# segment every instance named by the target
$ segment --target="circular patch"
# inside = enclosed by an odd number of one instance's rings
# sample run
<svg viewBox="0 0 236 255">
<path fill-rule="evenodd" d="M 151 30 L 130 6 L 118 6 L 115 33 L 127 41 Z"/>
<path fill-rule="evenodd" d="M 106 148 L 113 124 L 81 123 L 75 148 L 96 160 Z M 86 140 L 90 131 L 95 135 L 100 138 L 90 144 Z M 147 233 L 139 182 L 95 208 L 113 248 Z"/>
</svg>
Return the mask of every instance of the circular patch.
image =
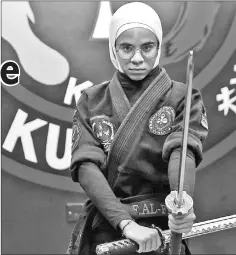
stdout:
<svg viewBox="0 0 236 255">
<path fill-rule="evenodd" d="M 163 135 L 167 134 L 171 132 L 171 124 L 173 123 L 175 116 L 175 112 L 173 108 L 169 106 L 165 106 L 160 109 L 153 115 L 151 117 L 149 120 L 149 130 L 154 134 L 159 135 Z"/>
<path fill-rule="evenodd" d="M 77 146 L 82 133 L 82 129 L 80 127 L 79 123 L 75 124 L 74 124 L 72 128 L 72 152 L 74 152 L 74 151 Z"/>
<path fill-rule="evenodd" d="M 104 151 L 106 151 L 106 152 L 110 150 L 110 146 L 112 141 L 114 137 L 114 129 L 113 125 L 110 121 L 106 120 L 106 116 L 102 116 L 104 115 L 100 116 L 96 116 L 90 119 L 92 126 L 92 128 L 96 136 L 101 142 L 104 147 Z"/>
</svg>

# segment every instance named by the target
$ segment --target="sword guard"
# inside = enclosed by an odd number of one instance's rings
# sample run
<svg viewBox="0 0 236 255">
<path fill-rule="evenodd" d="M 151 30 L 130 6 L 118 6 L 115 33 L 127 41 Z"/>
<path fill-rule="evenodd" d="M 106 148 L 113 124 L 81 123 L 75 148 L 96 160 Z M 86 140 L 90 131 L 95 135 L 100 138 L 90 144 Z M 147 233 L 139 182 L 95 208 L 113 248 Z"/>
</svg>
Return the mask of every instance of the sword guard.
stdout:
<svg viewBox="0 0 236 255">
<path fill-rule="evenodd" d="M 171 191 L 171 193 L 166 197 L 165 202 L 167 208 L 169 212 L 175 215 L 183 215 L 188 214 L 188 213 L 193 206 L 193 199 L 185 192 L 187 191 L 183 191 L 183 202 L 181 206 L 180 207 L 178 206 L 177 195 L 178 195 L 177 191 Z"/>
</svg>

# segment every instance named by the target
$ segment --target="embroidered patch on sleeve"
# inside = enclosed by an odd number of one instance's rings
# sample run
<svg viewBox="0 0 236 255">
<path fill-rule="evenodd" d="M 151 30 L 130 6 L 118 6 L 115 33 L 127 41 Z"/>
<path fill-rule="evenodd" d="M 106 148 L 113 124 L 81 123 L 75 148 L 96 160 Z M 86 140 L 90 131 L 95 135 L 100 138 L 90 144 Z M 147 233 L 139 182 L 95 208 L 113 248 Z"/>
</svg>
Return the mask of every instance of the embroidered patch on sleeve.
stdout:
<svg viewBox="0 0 236 255">
<path fill-rule="evenodd" d="M 112 141 L 113 141 L 115 132 L 113 124 L 111 122 L 107 116 L 103 115 L 98 115 L 100 116 L 95 116 L 91 118 L 90 119 L 91 124 L 93 131 L 96 136 L 100 141 L 104 148 L 104 151 L 107 152 L 111 149 L 110 148 Z"/>
<path fill-rule="evenodd" d="M 203 105 L 203 108 L 201 116 L 201 124 L 204 128 L 208 130 L 208 124 L 206 112 L 206 109 Z"/>
<path fill-rule="evenodd" d="M 76 118 L 77 110 L 76 110 L 73 117 L 72 135 L 72 154 L 76 148 L 77 148 L 79 140 L 82 134 L 82 129 L 80 123 L 78 122 Z"/>
<path fill-rule="evenodd" d="M 204 128 L 208 130 L 208 123 L 207 119 L 206 114 L 203 114 L 202 112 L 201 117 L 201 124 Z"/>
</svg>

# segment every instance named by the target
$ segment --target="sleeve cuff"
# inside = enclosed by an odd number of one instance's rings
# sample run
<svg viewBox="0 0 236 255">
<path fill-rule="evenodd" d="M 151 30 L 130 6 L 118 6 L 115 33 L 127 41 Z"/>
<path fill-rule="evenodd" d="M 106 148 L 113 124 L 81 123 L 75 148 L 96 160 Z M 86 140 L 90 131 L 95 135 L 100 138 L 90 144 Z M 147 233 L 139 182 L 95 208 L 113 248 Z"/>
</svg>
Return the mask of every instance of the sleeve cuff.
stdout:
<svg viewBox="0 0 236 255">
<path fill-rule="evenodd" d="M 124 216 L 117 217 L 113 220 L 110 221 L 112 222 L 110 222 L 114 229 L 119 230 L 120 230 L 119 225 L 119 223 L 123 220 L 133 220 L 133 219 L 130 215 L 126 214 L 128 215 L 122 215 Z"/>
<path fill-rule="evenodd" d="M 171 154 L 175 149 L 181 148 L 182 144 L 182 132 L 174 132 L 168 136 L 164 144 L 163 149 L 162 157 L 164 161 L 168 162 Z M 196 161 L 196 166 L 198 166 L 202 160 L 202 144 L 200 140 L 195 136 L 190 133 L 188 135 L 188 150 L 189 156 L 193 157 Z"/>
</svg>

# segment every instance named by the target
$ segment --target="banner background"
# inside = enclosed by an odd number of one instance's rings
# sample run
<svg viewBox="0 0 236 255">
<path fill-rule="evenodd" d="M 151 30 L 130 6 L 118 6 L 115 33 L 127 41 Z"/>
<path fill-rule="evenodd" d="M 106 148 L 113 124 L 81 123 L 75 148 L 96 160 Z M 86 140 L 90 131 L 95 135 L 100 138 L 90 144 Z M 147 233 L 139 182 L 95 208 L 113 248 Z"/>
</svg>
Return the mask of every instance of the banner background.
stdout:
<svg viewBox="0 0 236 255">
<path fill-rule="evenodd" d="M 46 254 L 65 253 L 73 224 L 68 222 L 67 203 L 82 203 L 86 197 L 78 183 L 73 183 L 69 176 L 68 168 L 70 159 L 71 124 L 74 108 L 83 88 L 111 79 L 114 69 L 109 58 L 107 33 L 110 17 L 124 2 L 111 2 L 107 1 L 95 2 L 22 2 L 2 2 L 2 63 L 7 60 L 14 60 L 19 64 L 21 72 L 20 83 L 13 87 L 1 85 L 2 99 L 2 253 Z M 161 64 L 167 71 L 172 79 L 185 82 L 187 58 L 187 51 L 197 45 L 193 86 L 201 90 L 207 111 L 210 132 L 204 150 L 204 159 L 198 169 L 196 183 L 195 206 L 197 221 L 201 221 L 235 214 L 236 202 L 235 170 L 236 158 L 236 43 L 236 2 L 171 2 L 146 2 L 158 12 L 162 21 L 164 34 L 162 50 Z M 236 229 L 190 239 L 190 246 L 193 253 L 216 254 L 234 253 L 236 249 L 235 239 Z"/>
</svg>

